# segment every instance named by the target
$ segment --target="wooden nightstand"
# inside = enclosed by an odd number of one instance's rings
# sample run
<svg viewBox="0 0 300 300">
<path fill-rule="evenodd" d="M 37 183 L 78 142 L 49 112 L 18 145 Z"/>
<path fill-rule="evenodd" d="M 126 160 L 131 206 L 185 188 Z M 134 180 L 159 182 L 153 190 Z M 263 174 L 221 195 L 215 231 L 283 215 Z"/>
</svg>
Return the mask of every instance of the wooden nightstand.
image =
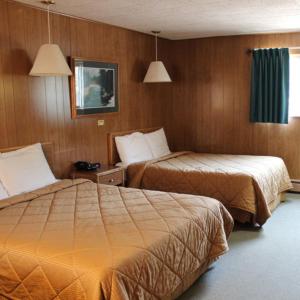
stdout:
<svg viewBox="0 0 300 300">
<path fill-rule="evenodd" d="M 71 178 L 75 179 L 76 178 L 80 178 L 89 179 L 96 183 L 102 184 L 113 185 L 117 186 L 118 185 L 125 186 L 125 169 L 120 167 L 116 167 L 112 165 L 101 165 L 101 167 L 96 170 L 92 171 L 78 171 L 74 169 L 71 174 Z"/>
</svg>

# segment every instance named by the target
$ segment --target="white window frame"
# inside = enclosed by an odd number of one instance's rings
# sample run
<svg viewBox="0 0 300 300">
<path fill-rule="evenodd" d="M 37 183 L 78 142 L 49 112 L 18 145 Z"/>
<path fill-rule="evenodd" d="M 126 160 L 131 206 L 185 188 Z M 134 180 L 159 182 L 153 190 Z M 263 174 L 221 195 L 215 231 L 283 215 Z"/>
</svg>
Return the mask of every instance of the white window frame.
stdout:
<svg viewBox="0 0 300 300">
<path fill-rule="evenodd" d="M 289 118 L 300 117 L 300 54 L 296 53 L 298 54 L 290 54 L 290 67 L 289 86 Z"/>
</svg>

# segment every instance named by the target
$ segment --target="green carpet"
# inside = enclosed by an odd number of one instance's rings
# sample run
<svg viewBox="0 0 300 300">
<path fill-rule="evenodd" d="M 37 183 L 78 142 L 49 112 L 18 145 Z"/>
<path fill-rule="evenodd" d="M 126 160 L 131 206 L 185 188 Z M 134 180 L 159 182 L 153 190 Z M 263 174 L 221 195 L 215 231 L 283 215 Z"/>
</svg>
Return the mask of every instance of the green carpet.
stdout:
<svg viewBox="0 0 300 300">
<path fill-rule="evenodd" d="M 211 268 L 197 280 L 193 286 L 180 297 L 180 300 L 193 300 L 197 299 L 206 300 L 275 300 L 300 300 L 300 194 L 287 194 L 287 201 L 279 206 L 261 230 L 245 229 L 233 232 L 229 240 L 230 251 L 213 264 Z"/>
</svg>

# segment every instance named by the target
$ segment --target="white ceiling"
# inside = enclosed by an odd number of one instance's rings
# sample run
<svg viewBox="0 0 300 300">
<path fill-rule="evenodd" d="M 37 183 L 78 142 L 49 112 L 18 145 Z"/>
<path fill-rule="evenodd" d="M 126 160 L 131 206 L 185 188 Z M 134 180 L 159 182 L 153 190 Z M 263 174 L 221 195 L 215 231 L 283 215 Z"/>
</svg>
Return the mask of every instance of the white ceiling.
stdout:
<svg viewBox="0 0 300 300">
<path fill-rule="evenodd" d="M 52 10 L 62 13 L 119 26 L 122 27 L 148 33 L 152 30 L 162 30 L 161 36 L 170 39 L 183 39 L 212 36 L 233 35 L 256 33 L 279 32 L 300 31 L 300 0 L 188 0 L 56 0 L 56 5 L 53 6 Z M 44 6 L 37 0 L 20 0 L 18 1 L 41 7 Z"/>
</svg>

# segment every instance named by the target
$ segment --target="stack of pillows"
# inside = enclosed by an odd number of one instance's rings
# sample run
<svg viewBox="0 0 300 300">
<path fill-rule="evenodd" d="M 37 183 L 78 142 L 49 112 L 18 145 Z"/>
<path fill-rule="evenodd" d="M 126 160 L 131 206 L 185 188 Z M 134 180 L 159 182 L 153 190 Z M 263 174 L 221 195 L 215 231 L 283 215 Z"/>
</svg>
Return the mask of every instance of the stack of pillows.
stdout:
<svg viewBox="0 0 300 300">
<path fill-rule="evenodd" d="M 57 182 L 50 168 L 43 152 L 41 144 L 38 143 L 18 150 L 4 153 L 0 153 L 0 200 L 23 193 L 35 190 Z"/>
<path fill-rule="evenodd" d="M 115 140 L 120 159 L 121 159 L 122 163 L 117 165 L 127 166 L 133 163 L 155 159 L 162 157 L 171 153 L 168 145 L 164 130 L 162 128 L 153 132 L 144 134 L 140 132 L 135 132 L 131 134 L 122 136 L 115 137 Z"/>
</svg>

